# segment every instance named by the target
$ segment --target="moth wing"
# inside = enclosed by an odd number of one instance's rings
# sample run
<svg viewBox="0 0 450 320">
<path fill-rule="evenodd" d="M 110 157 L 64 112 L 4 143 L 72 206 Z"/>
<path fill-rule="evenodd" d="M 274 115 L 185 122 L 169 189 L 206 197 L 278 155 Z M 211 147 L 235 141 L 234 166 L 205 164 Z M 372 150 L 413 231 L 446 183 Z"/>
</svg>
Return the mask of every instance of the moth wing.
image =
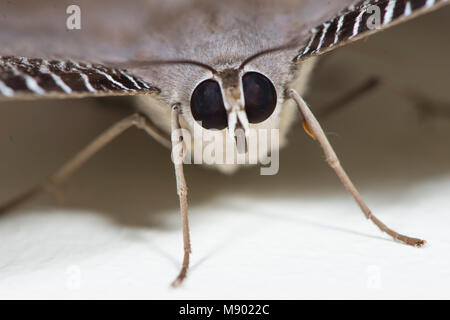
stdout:
<svg viewBox="0 0 450 320">
<path fill-rule="evenodd" d="M 450 0 L 365 0 L 356 2 L 329 20 L 323 20 L 324 22 L 313 28 L 310 33 L 309 39 L 293 60 L 297 62 L 308 58 L 314 56 L 320 55 L 347 44 L 358 40 L 402 22 L 406 21 L 420 15 L 437 9 L 449 4 Z"/>
<path fill-rule="evenodd" d="M 101 1 L 76 1 L 78 7 L 72 7 L 73 1 L 59 0 L 31 1 L 6 1 L 0 0 L 0 97 L 9 98 L 63 96 L 116 95 L 142 93 L 159 93 L 158 89 L 127 71 L 102 65 L 101 61 L 122 61 L 135 54 L 140 48 L 145 32 L 141 32 L 152 17 L 149 6 L 142 0 L 127 2 L 115 0 Z M 77 13 L 80 17 L 77 24 Z"/>
<path fill-rule="evenodd" d="M 127 2 L 116 0 L 104 0 L 94 1 L 84 0 L 76 1 L 80 17 L 78 26 L 75 17 L 78 13 L 70 0 L 18 1 L 10 1 L 0 0 L 0 55 L 35 57 L 50 59 L 67 58 L 97 62 L 116 59 L 126 58 L 135 51 L 146 36 L 145 27 L 149 20 L 153 18 L 151 6 L 147 5 L 148 1 L 138 0 Z"/>
<path fill-rule="evenodd" d="M 250 1 L 245 4 L 239 0 L 230 0 L 229 5 L 199 0 L 158 1 L 140 0 L 128 2 L 121 0 L 84 0 L 76 1 L 76 8 L 70 0 L 18 1 L 0 0 L 0 97 L 18 98 L 29 97 L 109 95 L 144 93 L 158 93 L 158 89 L 127 71 L 110 66 L 128 66 L 127 62 L 140 57 L 147 60 L 152 59 L 154 54 L 159 57 L 165 56 L 157 41 L 153 42 L 156 33 L 169 25 L 174 24 L 188 13 L 193 15 L 195 10 L 219 10 L 225 6 L 237 10 L 241 7 L 247 11 L 243 17 L 256 16 L 264 21 L 259 4 L 269 10 L 267 14 L 280 10 L 293 19 L 286 19 L 272 28 L 282 28 L 295 22 L 296 30 L 308 30 L 318 21 L 331 18 L 334 12 L 340 11 L 355 0 L 330 1 L 326 0 L 285 0 L 274 2 L 267 0 Z M 180 47 L 193 46 L 185 39 L 171 39 Z M 116 62 L 105 66 L 103 61 Z M 301 36 L 305 38 L 308 34 L 304 31 Z M 77 13 L 80 17 L 77 25 Z"/>
</svg>

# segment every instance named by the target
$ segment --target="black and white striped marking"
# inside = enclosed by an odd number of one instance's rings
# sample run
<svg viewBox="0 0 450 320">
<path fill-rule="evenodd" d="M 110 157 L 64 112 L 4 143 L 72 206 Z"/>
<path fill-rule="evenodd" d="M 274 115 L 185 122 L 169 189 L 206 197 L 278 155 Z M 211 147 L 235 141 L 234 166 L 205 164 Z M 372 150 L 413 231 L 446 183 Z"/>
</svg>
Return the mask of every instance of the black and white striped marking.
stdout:
<svg viewBox="0 0 450 320">
<path fill-rule="evenodd" d="M 34 58 L 4 56 L 0 58 L 0 96 L 13 97 L 17 94 L 31 94 L 44 96 L 54 94 L 63 94 L 67 95 L 76 94 L 125 94 L 148 93 L 156 93 L 160 90 L 148 84 L 144 81 L 130 74 L 125 70 L 110 68 L 104 66 L 78 62 L 70 61 L 49 60 Z"/>
<path fill-rule="evenodd" d="M 314 28 L 307 44 L 293 61 L 298 61 L 314 55 L 318 55 L 344 43 L 358 37 L 358 38 L 366 33 L 370 33 L 374 28 L 370 27 L 368 21 L 373 13 L 371 9 L 373 5 L 378 8 L 380 15 L 380 25 L 375 29 L 381 29 L 390 25 L 400 19 L 405 18 L 420 10 L 424 12 L 439 4 L 450 3 L 450 0 L 365 0 L 351 6 L 333 19 L 324 23 L 318 27 Z"/>
</svg>

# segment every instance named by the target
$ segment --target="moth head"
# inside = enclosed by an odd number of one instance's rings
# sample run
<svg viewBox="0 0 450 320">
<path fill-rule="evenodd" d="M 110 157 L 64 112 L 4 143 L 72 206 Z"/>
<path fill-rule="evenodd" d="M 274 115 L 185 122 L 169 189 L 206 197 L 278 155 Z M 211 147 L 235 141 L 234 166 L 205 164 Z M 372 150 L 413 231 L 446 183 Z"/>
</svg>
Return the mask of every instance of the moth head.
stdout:
<svg viewBox="0 0 450 320">
<path fill-rule="evenodd" d="M 247 137 L 251 128 L 259 128 L 274 129 L 278 128 L 281 105 L 284 101 L 285 84 L 291 80 L 293 74 L 290 62 L 297 47 L 290 44 L 259 51 L 253 54 L 245 55 L 238 50 L 233 53 L 221 54 L 217 56 L 195 60 L 182 59 L 176 60 L 141 61 L 133 65 L 137 67 L 147 67 L 157 65 L 166 65 L 166 68 L 152 68 L 154 73 L 149 77 L 159 79 L 163 88 L 170 88 L 161 94 L 160 98 L 170 105 L 176 103 L 182 106 L 182 114 L 187 128 L 191 130 L 195 128 L 203 128 L 206 134 L 210 131 L 227 131 L 231 135 L 235 135 L 237 131 L 243 131 Z"/>
<path fill-rule="evenodd" d="M 306 76 L 310 73 L 290 63 L 297 49 L 290 45 L 273 48 L 246 55 L 238 50 L 233 54 L 204 57 L 198 60 L 168 60 L 143 62 L 147 65 L 163 64 L 168 66 L 164 68 L 153 68 L 152 78 L 163 80 L 160 86 L 171 89 L 162 92 L 159 97 L 167 105 L 179 104 L 181 108 L 180 125 L 187 135 L 183 138 L 187 145 L 188 155 L 201 151 L 207 154 L 214 153 L 217 159 L 226 158 L 235 151 L 241 154 L 246 152 L 245 159 L 251 159 L 257 153 L 258 162 L 265 163 L 286 142 L 285 136 L 294 118 L 295 106 L 286 103 L 284 92 L 295 76 L 301 84 L 307 79 L 299 79 L 297 71 Z M 229 172 L 236 170 L 236 165 L 217 165 L 222 171 Z M 223 146 L 222 148 L 210 148 L 214 145 Z"/>
</svg>

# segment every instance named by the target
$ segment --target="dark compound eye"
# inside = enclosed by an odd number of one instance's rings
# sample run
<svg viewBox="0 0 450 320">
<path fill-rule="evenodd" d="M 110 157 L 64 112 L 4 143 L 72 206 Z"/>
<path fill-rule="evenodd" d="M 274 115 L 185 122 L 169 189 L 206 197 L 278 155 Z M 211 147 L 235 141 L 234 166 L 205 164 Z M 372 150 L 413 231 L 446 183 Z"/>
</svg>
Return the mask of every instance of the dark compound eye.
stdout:
<svg viewBox="0 0 450 320">
<path fill-rule="evenodd" d="M 276 107 L 277 99 L 275 88 L 270 80 L 262 74 L 255 72 L 248 72 L 242 77 L 245 102 L 245 108 L 248 119 L 250 123 L 258 123 L 263 121 L 270 117 Z"/>
<path fill-rule="evenodd" d="M 191 97 L 191 111 L 193 116 L 196 121 L 200 121 L 202 126 L 206 129 L 216 129 L 220 130 L 226 128 L 228 123 L 227 120 L 227 114 L 219 84 L 213 80 L 205 80 L 196 87 Z"/>
</svg>

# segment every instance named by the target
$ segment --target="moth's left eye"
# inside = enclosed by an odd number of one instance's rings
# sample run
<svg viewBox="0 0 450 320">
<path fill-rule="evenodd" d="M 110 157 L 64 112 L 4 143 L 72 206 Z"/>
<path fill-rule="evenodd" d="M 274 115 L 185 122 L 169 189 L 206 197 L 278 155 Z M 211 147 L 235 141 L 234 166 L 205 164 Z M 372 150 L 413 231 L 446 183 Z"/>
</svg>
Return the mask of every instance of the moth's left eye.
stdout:
<svg viewBox="0 0 450 320">
<path fill-rule="evenodd" d="M 242 78 L 245 103 L 245 109 L 249 123 L 258 123 L 268 119 L 275 109 L 277 101 L 276 91 L 272 83 L 268 78 L 261 74 L 256 72 L 247 72 Z"/>
<path fill-rule="evenodd" d="M 227 127 L 228 123 L 227 117 L 227 113 L 225 108 L 220 86 L 216 81 L 209 79 L 211 80 L 206 80 L 199 84 L 194 91 L 191 97 L 191 111 L 194 118 L 197 121 L 206 129 L 216 129 L 221 130 Z"/>
</svg>

